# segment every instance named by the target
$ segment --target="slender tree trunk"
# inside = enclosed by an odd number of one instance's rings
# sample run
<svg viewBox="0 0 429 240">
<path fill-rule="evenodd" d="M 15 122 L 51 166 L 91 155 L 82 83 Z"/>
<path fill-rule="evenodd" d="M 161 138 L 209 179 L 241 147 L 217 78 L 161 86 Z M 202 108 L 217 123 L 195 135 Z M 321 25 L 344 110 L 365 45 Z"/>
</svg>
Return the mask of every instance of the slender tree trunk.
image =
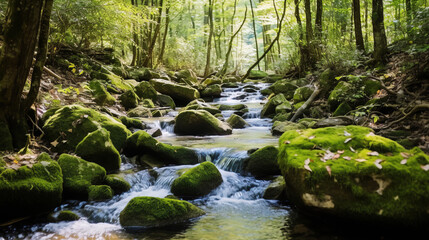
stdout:
<svg viewBox="0 0 429 240">
<path fill-rule="evenodd" d="M 372 5 L 373 3 L 372 16 L 373 31 L 374 45 L 374 59 L 378 64 L 382 64 L 386 62 L 387 46 L 387 42 L 384 25 L 383 6 L 383 0 L 373 0 Z"/>
<path fill-rule="evenodd" d="M 321 40 L 322 32 L 322 20 L 323 8 L 323 4 L 322 0 L 317 0 L 316 14 L 315 25 L 315 33 L 316 37 L 319 41 Z"/>
<path fill-rule="evenodd" d="M 298 66 L 299 67 L 298 72 L 300 72 L 300 73 L 306 69 L 307 56 L 307 52 L 306 49 L 303 44 L 304 41 L 303 32 L 302 22 L 300 17 L 299 8 L 300 0 L 294 0 L 295 7 L 295 11 L 294 13 L 298 26 L 299 35 L 299 39 L 298 43 L 300 55 L 300 62 Z"/>
<path fill-rule="evenodd" d="M 411 30 L 412 26 L 411 28 L 412 23 L 411 25 L 412 17 L 412 9 L 411 0 L 405 0 L 406 11 L 407 27 L 407 32 L 410 37 Z"/>
<path fill-rule="evenodd" d="M 369 26 L 368 22 L 369 10 L 368 1 L 370 0 L 364 0 L 365 14 L 365 41 L 367 45 L 369 41 L 369 29 L 368 25 Z"/>
<path fill-rule="evenodd" d="M 306 19 L 306 37 L 308 56 L 308 61 L 307 65 L 308 65 L 312 68 L 315 64 L 317 60 L 317 53 L 316 53 L 314 44 L 313 39 L 314 39 L 313 32 L 312 22 L 311 11 L 310 0 L 304 0 L 305 11 Z"/>
<path fill-rule="evenodd" d="M 162 44 L 159 57 L 158 60 L 158 64 L 163 62 L 163 57 L 165 50 L 166 42 L 168 31 L 170 21 L 170 17 L 169 13 L 170 9 L 170 7 L 169 5 L 166 9 L 166 17 L 165 28 L 163 37 Z"/>
<path fill-rule="evenodd" d="M 163 5 L 164 1 L 162 0 L 160 0 L 158 8 L 158 15 L 156 23 L 156 26 L 153 35 L 151 39 L 150 44 L 147 51 L 147 55 L 144 62 L 143 61 L 143 66 L 152 68 L 153 54 L 153 53 L 157 38 L 159 35 L 160 30 L 161 26 L 162 13 L 163 9 Z"/>
<path fill-rule="evenodd" d="M 254 13 L 253 0 L 249 0 L 251 8 L 252 16 L 252 21 L 254 37 L 255 40 L 256 54 L 257 59 L 259 59 L 259 52 L 258 41 L 256 29 L 255 15 Z M 260 70 L 260 66 L 258 62 L 258 70 Z"/>
<path fill-rule="evenodd" d="M 211 64 L 210 66 L 211 55 L 212 41 L 214 30 L 213 8 L 214 2 L 215 0 L 209 0 L 209 8 L 208 15 L 209 27 L 210 27 L 207 46 L 207 51 L 206 64 L 204 74 L 204 76 L 208 76 L 210 72 Z"/>
<path fill-rule="evenodd" d="M 353 0 L 354 20 L 355 37 L 356 41 L 356 45 L 357 49 L 363 52 L 365 52 L 365 48 L 364 46 L 362 30 L 361 23 L 360 4 L 360 0 Z"/>
</svg>

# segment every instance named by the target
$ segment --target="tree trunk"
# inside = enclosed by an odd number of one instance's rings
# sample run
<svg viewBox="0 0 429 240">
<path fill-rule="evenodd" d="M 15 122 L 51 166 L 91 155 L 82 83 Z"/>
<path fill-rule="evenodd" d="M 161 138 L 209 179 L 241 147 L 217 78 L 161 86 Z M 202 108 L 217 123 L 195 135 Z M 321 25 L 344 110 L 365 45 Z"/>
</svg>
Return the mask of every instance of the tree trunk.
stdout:
<svg viewBox="0 0 429 240">
<path fill-rule="evenodd" d="M 373 33 L 374 43 L 374 60 L 375 60 L 377 64 L 383 64 L 386 62 L 387 46 L 387 42 L 384 25 L 383 6 L 383 0 L 373 0 L 372 5 L 373 5 L 372 14 Z"/>
<path fill-rule="evenodd" d="M 322 20 L 323 8 L 323 4 L 322 0 L 317 0 L 316 14 L 315 25 L 315 34 L 317 38 L 320 42 L 321 39 L 322 31 Z"/>
<path fill-rule="evenodd" d="M 362 30 L 361 23 L 360 4 L 360 0 L 353 0 L 354 20 L 355 37 L 356 41 L 356 45 L 357 49 L 363 52 L 365 52 L 365 48 L 364 46 Z"/>
<path fill-rule="evenodd" d="M 152 68 L 153 54 L 153 53 L 157 38 L 159 35 L 161 24 L 162 15 L 163 7 L 163 0 L 160 0 L 160 2 L 158 8 L 158 15 L 156 23 L 156 26 L 153 35 L 150 39 L 150 45 L 148 46 L 147 55 L 143 64 L 144 67 L 148 67 Z"/>
<path fill-rule="evenodd" d="M 215 0 L 209 0 L 209 6 L 208 15 L 209 27 L 210 27 L 207 46 L 207 51 L 206 64 L 204 74 L 204 76 L 208 76 L 209 75 L 211 66 L 210 67 L 211 53 L 211 47 L 214 30 L 213 8 L 214 2 Z"/>
<path fill-rule="evenodd" d="M 412 17 L 412 9 L 411 0 L 405 0 L 406 10 L 407 29 L 408 36 L 409 35 L 410 35 L 412 27 L 411 28 L 412 23 L 411 25 Z"/>
<path fill-rule="evenodd" d="M 253 32 L 255 41 L 256 53 L 257 61 L 259 58 L 259 52 L 258 41 L 256 29 L 255 17 L 253 4 L 253 0 L 249 0 L 250 2 L 251 10 L 252 14 L 252 18 Z M 258 62 L 258 70 L 260 70 L 260 66 Z"/>
<path fill-rule="evenodd" d="M 25 118 L 25 106 L 29 104 L 22 104 L 23 93 L 23 89 L 31 68 L 39 30 L 42 12 L 45 5 L 43 0 L 9 0 L 4 32 L 4 42 L 1 50 L 0 57 L 0 121 L 2 137 L 0 150 L 11 150 L 12 147 L 19 148 L 25 144 L 26 140 L 25 136 L 27 129 Z"/>
<path fill-rule="evenodd" d="M 163 37 L 162 44 L 159 57 L 158 59 L 158 63 L 156 64 L 159 64 L 163 62 L 163 57 L 165 50 L 167 34 L 168 34 L 168 29 L 170 21 L 169 10 L 170 12 L 170 7 L 169 5 L 166 9 L 166 17 L 165 28 Z"/>
</svg>

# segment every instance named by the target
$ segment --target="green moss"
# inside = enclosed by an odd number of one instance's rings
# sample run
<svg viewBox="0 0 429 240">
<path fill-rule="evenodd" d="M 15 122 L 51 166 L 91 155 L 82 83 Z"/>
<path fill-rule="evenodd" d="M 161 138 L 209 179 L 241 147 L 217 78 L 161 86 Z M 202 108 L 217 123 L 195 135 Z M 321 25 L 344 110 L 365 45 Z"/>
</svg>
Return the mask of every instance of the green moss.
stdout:
<svg viewBox="0 0 429 240">
<path fill-rule="evenodd" d="M 273 117 L 272 122 L 277 122 L 275 121 L 283 122 L 287 121 L 292 117 L 292 113 L 279 113 L 281 114 L 277 114 Z"/>
<path fill-rule="evenodd" d="M 286 101 L 281 104 L 275 107 L 275 113 L 277 114 L 288 113 L 292 111 L 292 106 L 290 102 L 288 101 Z"/>
<path fill-rule="evenodd" d="M 207 86 L 208 86 L 216 84 L 221 84 L 223 83 L 222 79 L 220 79 L 216 77 L 212 78 L 208 78 L 202 82 L 202 85 Z"/>
<path fill-rule="evenodd" d="M 144 68 L 139 68 L 141 69 L 134 69 L 131 71 L 130 72 L 130 77 L 137 80 L 138 81 L 150 81 L 148 80 L 152 79 L 152 75 L 150 71 L 148 69 Z"/>
<path fill-rule="evenodd" d="M 262 110 L 261 111 L 261 117 L 272 117 L 276 112 L 276 107 L 282 104 L 287 102 L 287 101 L 284 95 L 280 93 L 270 98 L 269 98 L 268 102 L 264 105 Z"/>
<path fill-rule="evenodd" d="M 285 194 L 286 184 L 284 178 L 281 176 L 279 176 L 273 180 L 264 192 L 263 197 L 265 199 L 281 200 L 285 200 Z"/>
<path fill-rule="evenodd" d="M 13 145 L 12 136 L 9 130 L 9 128 L 8 124 L 4 121 L 0 120 L 0 151 L 5 151 L 5 150 L 9 151 L 13 150 Z"/>
<path fill-rule="evenodd" d="M 107 74 L 106 77 L 108 79 L 104 79 L 107 80 L 114 86 L 119 89 L 123 91 L 133 90 L 132 86 L 129 85 L 124 82 L 122 78 L 112 73 L 113 74 Z"/>
<path fill-rule="evenodd" d="M 192 218 L 198 217 L 206 213 L 202 210 L 188 202 L 174 199 L 149 197 L 136 197 L 131 200 L 120 214 L 120 223 L 124 228 L 131 227 L 158 227 L 182 222 Z"/>
<path fill-rule="evenodd" d="M 37 158 L 34 165 L 31 168 L 27 166 L 22 166 L 16 170 L 12 169 L 0 168 L 0 206 L 2 206 L 2 213 L 0 216 L 0 222 L 8 221 L 16 218 L 25 217 L 53 210 L 56 207 L 61 203 L 61 199 L 63 188 L 63 178 L 61 169 L 57 162 L 52 160 L 47 153 L 42 153 Z"/>
<path fill-rule="evenodd" d="M 319 78 L 320 86 L 323 91 L 328 91 L 337 84 L 337 80 L 335 79 L 336 73 L 332 69 L 328 68 L 323 72 L 322 73 Z"/>
<path fill-rule="evenodd" d="M 192 110 L 203 110 L 207 111 L 212 114 L 222 113 L 221 112 L 221 110 L 220 110 L 216 107 L 210 104 L 208 104 L 202 101 L 197 100 L 193 100 L 195 101 L 192 101 L 185 107 L 181 109 L 181 111 Z"/>
<path fill-rule="evenodd" d="M 155 106 L 152 100 L 150 99 L 143 99 L 142 103 L 141 104 L 143 107 L 152 108 L 156 107 Z"/>
<path fill-rule="evenodd" d="M 109 174 L 111 175 L 107 175 L 105 179 L 105 184 L 111 187 L 116 195 L 117 194 L 118 194 L 129 191 L 131 189 L 131 185 L 123 178 L 118 175 L 114 174 Z"/>
<path fill-rule="evenodd" d="M 366 95 L 370 97 L 377 93 L 377 91 L 381 89 L 381 83 L 378 81 L 373 80 L 369 79 L 365 79 L 363 85 L 364 83 L 364 91 Z"/>
<path fill-rule="evenodd" d="M 194 84 L 198 83 L 197 75 L 191 70 L 189 69 L 185 69 L 176 73 L 175 75 L 178 79 L 179 81 L 191 86 Z"/>
<path fill-rule="evenodd" d="M 135 108 L 128 111 L 127 114 L 130 117 L 152 117 L 152 114 L 150 109 L 142 106 L 139 106 Z"/>
<path fill-rule="evenodd" d="M 88 200 L 91 201 L 100 201 L 107 200 L 113 198 L 113 191 L 111 187 L 107 185 L 90 185 L 88 189 Z"/>
<path fill-rule="evenodd" d="M 350 94 L 351 94 L 353 88 L 351 84 L 347 82 L 341 80 L 330 94 L 328 98 L 328 102 L 331 106 L 331 109 L 336 109 L 341 102 L 344 102 L 346 96 Z"/>
<path fill-rule="evenodd" d="M 233 128 L 244 128 L 248 126 L 250 126 L 243 118 L 235 114 L 232 114 L 227 120 L 226 122 Z"/>
<path fill-rule="evenodd" d="M 290 99 L 293 97 L 295 90 L 299 87 L 289 81 L 288 79 L 284 79 L 284 80 L 277 81 L 277 82 L 273 84 L 268 88 L 275 94 L 280 94 L 280 93 L 284 94 L 284 95 L 286 99 Z"/>
<path fill-rule="evenodd" d="M 300 108 L 305 102 L 297 102 L 299 103 L 295 103 L 293 106 L 294 109 L 296 110 Z"/>
<path fill-rule="evenodd" d="M 91 87 L 93 97 L 95 98 L 94 100 L 97 104 L 102 106 L 105 105 L 113 105 L 116 101 L 116 99 L 110 94 L 99 80 L 92 80 L 89 84 L 90 89 Z"/>
<path fill-rule="evenodd" d="M 337 108 L 333 114 L 334 118 L 336 116 L 340 116 L 345 115 L 351 111 L 352 109 L 348 103 L 344 102 L 340 104 Z"/>
<path fill-rule="evenodd" d="M 95 163 L 88 162 L 75 156 L 70 155 L 66 154 L 63 154 L 59 157 L 58 162 L 61 167 L 63 175 L 64 181 L 64 195 L 69 198 L 74 199 L 88 199 L 88 193 L 87 191 L 89 186 L 94 185 L 100 184 L 104 181 L 106 174 L 105 169 Z"/>
<path fill-rule="evenodd" d="M 139 120 L 137 119 L 124 116 L 120 116 L 122 117 L 119 117 L 120 121 L 128 128 L 130 128 L 143 129 L 144 127 L 143 123 Z"/>
<path fill-rule="evenodd" d="M 138 102 L 140 99 L 135 93 L 133 90 L 128 90 L 119 97 L 119 98 L 121 101 L 121 105 L 125 107 L 126 110 L 137 107 L 138 103 Z"/>
<path fill-rule="evenodd" d="M 176 105 L 174 101 L 170 96 L 162 94 L 159 94 L 157 97 L 159 105 L 163 107 L 169 107 L 174 110 L 176 107 Z"/>
<path fill-rule="evenodd" d="M 129 157 L 137 155 L 150 155 L 155 157 L 160 160 L 166 164 L 194 164 L 198 163 L 198 156 L 194 150 L 179 146 L 173 146 L 162 143 L 158 141 L 151 136 L 147 133 L 142 130 L 135 133 L 127 139 L 126 144 L 124 148 L 124 153 Z"/>
<path fill-rule="evenodd" d="M 191 198 L 203 196 L 209 193 L 223 182 L 222 177 L 219 171 L 215 165 L 210 162 L 204 162 L 199 165 L 186 171 L 179 177 L 174 180 L 171 187 L 171 192 L 175 195 L 180 197 Z"/>
<path fill-rule="evenodd" d="M 75 147 L 79 143 L 90 133 L 100 128 L 104 128 L 109 131 L 112 142 L 116 149 L 121 149 L 130 132 L 123 124 L 111 117 L 100 113 L 94 110 L 77 105 L 72 105 L 68 106 L 65 106 L 57 110 L 45 123 L 43 127 L 44 134 L 44 139 L 50 142 L 58 142 L 57 146 L 53 146 L 55 150 L 60 152 L 69 151 L 74 151 Z"/>
<path fill-rule="evenodd" d="M 251 70 L 251 71 L 248 77 L 250 79 L 262 79 L 269 76 L 268 75 L 268 74 L 262 71 L 256 70 Z"/>
<path fill-rule="evenodd" d="M 211 85 L 205 88 L 201 92 L 201 96 L 204 97 L 220 97 L 222 92 L 222 89 L 220 85 L 218 84 L 213 84 L 215 85 Z"/>
<path fill-rule="evenodd" d="M 154 79 L 150 80 L 150 82 L 155 89 L 159 92 L 163 94 L 169 95 L 172 98 L 177 102 L 182 103 L 188 103 L 191 101 L 200 97 L 200 93 L 195 89 L 191 87 L 187 86 L 180 85 L 166 80 L 158 79 Z"/>
<path fill-rule="evenodd" d="M 245 170 L 251 174 L 256 177 L 264 177 L 274 175 L 280 175 L 280 170 L 278 165 L 277 160 L 278 149 L 273 146 L 267 146 L 257 150 L 251 154 L 245 162 Z"/>
<path fill-rule="evenodd" d="M 427 184 L 429 176 L 420 166 L 427 162 L 429 157 L 421 152 L 408 151 L 394 141 L 373 134 L 371 129 L 357 126 L 347 126 L 345 127 L 334 127 L 285 132 L 279 140 L 280 150 L 278 160 L 282 173 L 286 180 L 288 196 L 294 204 L 311 211 L 316 207 L 319 215 L 323 213 L 331 216 L 369 223 L 414 226 L 423 226 L 428 224 L 427 203 L 429 199 L 429 188 Z M 306 202 L 303 198 L 304 194 L 319 196 L 319 200 L 328 196 L 332 203 L 331 207 L 315 206 L 318 204 Z M 327 149 L 334 153 L 326 162 L 319 160 L 327 154 Z M 306 159 L 310 159 L 309 165 L 311 172 L 304 168 Z M 407 154 L 409 156 L 406 164 L 400 164 Z M 381 169 L 376 165 L 377 159 L 380 163 Z M 360 162 L 355 159 L 365 159 L 366 161 Z M 342 157 L 350 157 L 352 160 L 347 160 Z M 374 156 L 373 151 L 377 151 L 378 155 Z M 327 169 L 329 165 L 331 174 Z M 333 156 L 338 153 L 338 158 Z"/>
<path fill-rule="evenodd" d="M 225 110 L 229 110 L 242 111 L 246 109 L 247 109 L 248 112 L 248 108 L 247 105 L 243 104 L 229 105 L 225 105 L 221 104 L 220 106 L 219 104 L 219 110 L 223 111 Z"/>
<path fill-rule="evenodd" d="M 110 139 L 110 134 L 107 130 L 103 129 L 99 129 L 87 135 L 76 147 L 75 153 L 87 161 L 96 163 L 103 167 L 108 171 L 113 171 L 119 169 L 121 164 L 121 160 L 120 155 Z"/>
<path fill-rule="evenodd" d="M 59 213 L 57 217 L 57 221 L 75 221 L 80 219 L 80 218 L 77 214 L 73 212 L 68 210 L 64 210 Z"/>
<path fill-rule="evenodd" d="M 296 89 L 293 97 L 294 102 L 300 102 L 304 101 L 304 102 L 310 97 L 314 90 L 309 87 L 305 86 L 303 87 L 299 87 L 301 88 Z"/>
<path fill-rule="evenodd" d="M 271 131 L 273 135 L 280 135 L 287 131 L 293 130 L 304 129 L 306 128 L 305 125 L 288 121 L 279 122 L 281 121 L 275 121 L 272 126 Z"/>
<path fill-rule="evenodd" d="M 216 118 L 212 114 L 207 111 L 203 110 L 187 110 L 179 113 L 179 114 L 176 118 L 176 123 L 174 127 L 174 133 L 182 135 L 227 135 L 232 133 L 232 130 L 230 126 Z"/>
<path fill-rule="evenodd" d="M 138 96 L 143 99 L 150 99 L 154 101 L 157 100 L 157 92 L 149 82 L 144 81 L 140 83 L 135 87 L 135 91 Z"/>
</svg>

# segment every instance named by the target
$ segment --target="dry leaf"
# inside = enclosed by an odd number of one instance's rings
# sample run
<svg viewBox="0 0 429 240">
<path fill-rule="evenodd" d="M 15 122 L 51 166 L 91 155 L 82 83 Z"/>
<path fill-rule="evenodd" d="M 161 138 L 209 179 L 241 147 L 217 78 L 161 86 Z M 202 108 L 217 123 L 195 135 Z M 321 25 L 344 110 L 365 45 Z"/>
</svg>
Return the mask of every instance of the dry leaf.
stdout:
<svg viewBox="0 0 429 240">
<path fill-rule="evenodd" d="M 353 138 L 348 138 L 343 142 L 346 143 L 347 143 L 351 141 L 352 139 Z"/>
<path fill-rule="evenodd" d="M 305 160 L 304 164 L 307 165 L 312 161 L 308 158 L 308 159 Z"/>
<path fill-rule="evenodd" d="M 376 135 L 372 132 L 371 132 L 366 135 L 367 136 L 374 136 Z"/>
<path fill-rule="evenodd" d="M 323 162 L 325 162 L 327 161 L 323 158 L 321 158 L 319 159 Z"/>
<path fill-rule="evenodd" d="M 337 152 L 338 154 L 342 154 L 346 151 L 342 150 L 338 150 Z"/>
<path fill-rule="evenodd" d="M 284 144 L 290 144 L 290 141 L 284 141 Z"/>
<path fill-rule="evenodd" d="M 381 161 L 382 162 L 384 161 L 381 159 L 377 159 L 374 163 L 377 168 L 382 169 Z"/>
<path fill-rule="evenodd" d="M 83 115 L 84 118 L 88 118 L 89 116 L 85 114 L 86 115 Z"/>
<path fill-rule="evenodd" d="M 364 162 L 368 160 L 365 159 L 354 159 L 358 162 Z"/>
<path fill-rule="evenodd" d="M 16 164 L 20 163 L 15 159 L 12 161 Z"/>
<path fill-rule="evenodd" d="M 340 156 L 340 154 L 335 154 L 332 159 L 338 159 Z"/>
<path fill-rule="evenodd" d="M 370 152 L 366 155 L 373 156 L 379 156 L 379 153 L 375 151 L 371 152 Z"/>
<path fill-rule="evenodd" d="M 309 171 L 312 172 L 311 168 L 307 165 L 304 165 L 304 168 Z"/>
<path fill-rule="evenodd" d="M 72 133 L 73 131 L 73 129 L 69 129 L 68 132 Z"/>
<path fill-rule="evenodd" d="M 400 163 L 403 165 L 407 164 L 407 159 L 403 159 Z"/>
<path fill-rule="evenodd" d="M 410 154 L 405 152 L 402 152 L 400 153 L 402 157 L 407 158 L 411 157 L 410 156 Z"/>
<path fill-rule="evenodd" d="M 344 131 L 344 136 L 351 136 L 351 134 L 346 131 Z"/>
<path fill-rule="evenodd" d="M 424 171 L 428 171 L 429 169 L 429 164 L 425 165 L 421 165 L 421 167 Z"/>
<path fill-rule="evenodd" d="M 351 146 L 349 148 L 351 149 L 349 150 L 355 153 L 356 152 Z"/>
<path fill-rule="evenodd" d="M 315 138 L 315 136 L 313 135 L 308 138 L 310 140 Z"/>
<path fill-rule="evenodd" d="M 326 166 L 326 170 L 328 171 L 329 176 L 331 176 L 331 170 L 330 166 Z"/>
<path fill-rule="evenodd" d="M 351 159 L 352 158 L 348 156 L 344 156 L 343 159 L 350 161 Z"/>
<path fill-rule="evenodd" d="M 50 143 L 50 144 L 55 147 L 60 143 L 56 140 Z"/>
</svg>

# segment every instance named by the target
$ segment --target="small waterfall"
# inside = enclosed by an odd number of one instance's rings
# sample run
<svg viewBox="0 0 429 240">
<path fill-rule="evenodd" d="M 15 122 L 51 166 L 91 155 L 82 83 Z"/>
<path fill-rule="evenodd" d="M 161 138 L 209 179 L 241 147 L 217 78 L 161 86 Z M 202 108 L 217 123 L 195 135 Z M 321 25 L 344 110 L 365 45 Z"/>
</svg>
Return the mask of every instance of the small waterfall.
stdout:
<svg viewBox="0 0 429 240">
<path fill-rule="evenodd" d="M 229 148 L 215 148 L 211 149 L 202 149 L 196 150 L 200 156 L 201 161 L 210 161 L 214 163 L 217 167 L 223 170 L 238 173 L 242 172 L 243 168 L 243 161 L 248 155 L 246 151 L 237 151 L 233 149 Z"/>
</svg>

